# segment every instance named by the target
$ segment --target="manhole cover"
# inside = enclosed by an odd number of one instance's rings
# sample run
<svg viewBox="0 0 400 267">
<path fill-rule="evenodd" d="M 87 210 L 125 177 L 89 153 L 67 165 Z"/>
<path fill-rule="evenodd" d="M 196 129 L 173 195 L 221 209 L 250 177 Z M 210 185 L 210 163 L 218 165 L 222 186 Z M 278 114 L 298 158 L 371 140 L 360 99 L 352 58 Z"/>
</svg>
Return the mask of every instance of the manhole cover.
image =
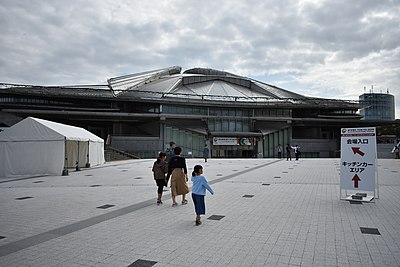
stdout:
<svg viewBox="0 0 400 267">
<path fill-rule="evenodd" d="M 96 207 L 100 209 L 105 209 L 110 208 L 115 206 L 116 205 L 111 205 L 107 204 L 102 206 Z"/>
<path fill-rule="evenodd" d="M 20 197 L 15 199 L 17 200 L 21 200 L 30 199 L 34 197 L 30 197 L 26 196 L 28 197 Z"/>
<path fill-rule="evenodd" d="M 158 263 L 154 261 L 145 260 L 141 259 L 138 259 L 138 260 L 129 265 L 128 267 L 150 267 Z"/>
<path fill-rule="evenodd" d="M 226 216 L 220 215 L 212 215 L 206 219 L 213 220 L 220 220 Z"/>
<path fill-rule="evenodd" d="M 380 233 L 378 229 L 376 228 L 372 228 L 360 227 L 361 232 L 364 234 L 371 234 L 380 235 Z"/>
</svg>

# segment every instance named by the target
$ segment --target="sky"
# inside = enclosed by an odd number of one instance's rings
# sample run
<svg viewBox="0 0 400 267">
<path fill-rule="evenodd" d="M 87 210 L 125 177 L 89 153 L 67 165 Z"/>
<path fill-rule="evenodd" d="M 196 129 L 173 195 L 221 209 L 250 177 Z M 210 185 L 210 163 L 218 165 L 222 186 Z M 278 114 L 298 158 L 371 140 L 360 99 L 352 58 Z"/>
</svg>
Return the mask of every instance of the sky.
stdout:
<svg viewBox="0 0 400 267">
<path fill-rule="evenodd" d="M 127 0 L 0 0 L 0 82 L 39 85 L 63 85 L 106 84 L 108 78 L 173 66 L 181 66 L 183 70 L 199 67 L 226 71 L 277 86 L 306 96 L 338 99 L 355 100 L 364 92 L 389 93 L 395 95 L 396 107 L 396 118 L 400 119 L 400 15 L 400 0 L 334 0 L 266 0 L 262 1 L 248 0 L 215 1 L 151 0 L 141 1 Z"/>
</svg>

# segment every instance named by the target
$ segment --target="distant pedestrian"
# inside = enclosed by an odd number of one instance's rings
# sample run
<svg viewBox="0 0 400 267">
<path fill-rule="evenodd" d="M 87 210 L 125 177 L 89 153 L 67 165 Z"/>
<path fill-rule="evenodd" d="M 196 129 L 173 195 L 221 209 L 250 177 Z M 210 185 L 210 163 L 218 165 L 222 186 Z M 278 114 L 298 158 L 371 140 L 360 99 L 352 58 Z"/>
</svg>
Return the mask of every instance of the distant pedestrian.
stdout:
<svg viewBox="0 0 400 267">
<path fill-rule="evenodd" d="M 201 224 L 201 215 L 205 215 L 205 202 L 206 188 L 213 196 L 214 192 L 212 189 L 209 185 L 206 179 L 202 174 L 203 174 L 203 167 L 200 165 L 196 165 L 193 172 L 192 173 L 192 177 L 191 179 L 193 183 L 192 192 L 192 197 L 195 208 L 196 217 L 195 222 L 196 226 Z"/>
<path fill-rule="evenodd" d="M 162 152 L 160 152 L 158 157 L 156 161 L 154 162 L 152 170 L 153 172 L 154 179 L 156 182 L 158 188 L 157 192 L 158 194 L 157 201 L 157 205 L 163 204 L 162 199 L 162 195 L 164 186 L 167 186 L 166 174 L 168 171 L 168 164 L 166 160 L 166 153 Z"/>
<path fill-rule="evenodd" d="M 209 150 L 207 146 L 207 144 L 205 144 L 203 151 L 203 157 L 205 160 L 206 163 L 209 156 Z"/>
<path fill-rule="evenodd" d="M 292 146 L 289 144 L 287 144 L 285 148 L 286 150 L 287 160 L 288 160 L 290 159 L 291 161 L 291 156 Z"/>
<path fill-rule="evenodd" d="M 170 147 L 166 149 L 166 152 L 165 152 L 167 156 L 167 161 L 168 163 L 170 159 L 175 156 L 174 149 L 176 147 L 176 143 L 173 141 L 172 141 L 169 143 Z"/>
<path fill-rule="evenodd" d="M 400 159 L 400 149 L 399 145 L 396 145 L 394 149 L 395 157 L 396 159 Z"/>
<path fill-rule="evenodd" d="M 169 177 L 171 177 L 171 188 L 172 202 L 173 202 L 172 206 L 177 206 L 176 196 L 182 195 L 182 206 L 188 203 L 185 197 L 188 192 L 189 194 L 189 189 L 187 183 L 188 180 L 186 162 L 185 158 L 180 156 L 182 151 L 181 147 L 175 147 L 174 150 L 175 155 L 169 160 L 168 164 L 168 168 L 167 181 L 169 180 Z"/>
<path fill-rule="evenodd" d="M 278 155 L 278 159 L 281 159 L 282 157 L 282 151 L 283 149 L 281 144 L 278 144 L 277 149 Z"/>
<path fill-rule="evenodd" d="M 299 146 L 296 144 L 293 149 L 294 151 L 295 156 L 296 160 L 299 160 L 300 154 L 301 156 L 300 146 Z"/>
</svg>

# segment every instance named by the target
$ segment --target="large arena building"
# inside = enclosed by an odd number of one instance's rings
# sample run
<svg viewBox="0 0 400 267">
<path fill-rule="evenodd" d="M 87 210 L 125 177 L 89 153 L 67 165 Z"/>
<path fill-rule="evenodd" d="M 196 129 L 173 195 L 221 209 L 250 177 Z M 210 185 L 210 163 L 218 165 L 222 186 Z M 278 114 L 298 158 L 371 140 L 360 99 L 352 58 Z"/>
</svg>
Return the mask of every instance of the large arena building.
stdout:
<svg viewBox="0 0 400 267">
<path fill-rule="evenodd" d="M 185 157 L 202 157 L 203 148 L 207 143 L 213 158 L 266 157 L 276 157 L 278 145 L 300 145 L 303 157 L 334 157 L 339 155 L 340 143 L 340 127 L 372 126 L 374 122 L 361 121 L 362 116 L 356 113 L 360 107 L 358 101 L 348 101 L 332 99 L 312 98 L 249 78 L 214 69 L 196 68 L 183 71 L 179 66 L 156 70 L 108 79 L 107 84 L 101 85 L 59 86 L 41 86 L 10 84 L 0 84 L 0 127 L 10 126 L 29 116 L 82 127 L 106 140 L 107 146 L 144 158 L 155 158 L 158 152 L 167 149 L 171 140 L 181 146 Z"/>
</svg>

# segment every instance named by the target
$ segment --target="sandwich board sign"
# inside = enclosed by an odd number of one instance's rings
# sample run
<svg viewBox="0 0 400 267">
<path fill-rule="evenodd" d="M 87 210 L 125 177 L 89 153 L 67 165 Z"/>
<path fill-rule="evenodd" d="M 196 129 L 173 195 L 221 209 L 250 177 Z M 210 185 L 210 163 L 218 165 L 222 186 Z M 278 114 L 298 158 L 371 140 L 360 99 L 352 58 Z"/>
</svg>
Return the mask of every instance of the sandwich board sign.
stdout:
<svg viewBox="0 0 400 267">
<path fill-rule="evenodd" d="M 375 190 L 377 185 L 376 166 L 376 160 L 377 156 L 376 147 L 376 127 L 369 127 L 365 128 L 341 128 L 341 145 L 340 180 L 340 195 L 342 200 L 342 190 L 345 190 L 347 200 L 370 201 L 375 197 Z M 348 196 L 347 189 L 353 193 L 355 192 L 356 198 L 354 195 Z M 373 192 L 372 196 L 368 196 L 368 193 L 360 193 L 360 191 L 365 192 Z"/>
</svg>

